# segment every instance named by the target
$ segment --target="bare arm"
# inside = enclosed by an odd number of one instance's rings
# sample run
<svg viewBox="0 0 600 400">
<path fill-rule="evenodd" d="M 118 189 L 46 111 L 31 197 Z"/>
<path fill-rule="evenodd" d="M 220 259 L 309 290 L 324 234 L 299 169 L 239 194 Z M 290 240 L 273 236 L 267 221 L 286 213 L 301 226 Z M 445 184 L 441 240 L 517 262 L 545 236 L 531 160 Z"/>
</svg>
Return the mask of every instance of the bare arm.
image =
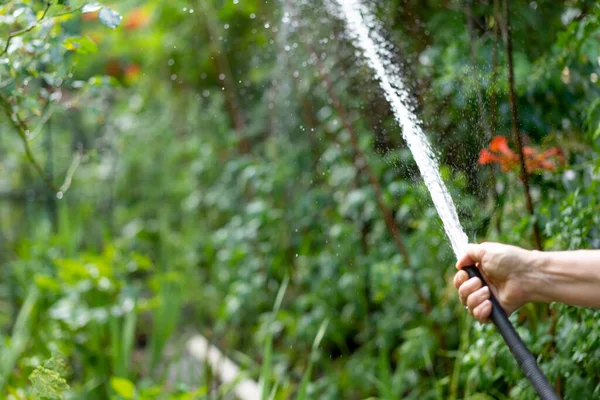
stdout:
<svg viewBox="0 0 600 400">
<path fill-rule="evenodd" d="M 483 243 L 478 245 L 469 245 L 466 253 L 457 263 L 458 270 L 469 265 L 477 264 L 489 283 L 491 290 L 496 296 L 507 313 L 510 314 L 527 302 L 561 302 L 571 305 L 600 308 L 600 250 L 588 250 L 557 252 L 542 252 L 525 250 L 517 247 L 494 243 Z M 478 278 L 469 279 L 465 271 L 459 271 L 453 279 L 461 300 L 479 321 L 486 321 L 491 311 L 491 304 L 489 300 L 489 289 L 481 286 L 481 282 Z"/>
<path fill-rule="evenodd" d="M 531 274 L 528 285 L 532 289 L 528 301 L 545 302 L 562 302 L 570 305 L 600 308 L 600 250 L 580 250 L 578 251 L 550 252 L 536 252 L 531 270 Z"/>
</svg>

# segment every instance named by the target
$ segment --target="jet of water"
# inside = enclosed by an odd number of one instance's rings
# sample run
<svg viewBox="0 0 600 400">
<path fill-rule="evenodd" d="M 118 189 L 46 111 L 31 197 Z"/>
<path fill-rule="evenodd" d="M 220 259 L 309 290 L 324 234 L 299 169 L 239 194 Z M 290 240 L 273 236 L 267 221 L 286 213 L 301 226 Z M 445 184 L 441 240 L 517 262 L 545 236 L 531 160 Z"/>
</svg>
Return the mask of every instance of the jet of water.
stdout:
<svg viewBox="0 0 600 400">
<path fill-rule="evenodd" d="M 362 50 L 369 65 L 374 71 L 387 100 L 391 106 L 396 120 L 402 129 L 402 134 L 408 146 L 411 151 L 441 219 L 445 230 L 457 258 L 464 254 L 468 239 L 460 223 L 454 203 L 440 175 L 438 161 L 423 131 L 421 122 L 417 117 L 411 104 L 411 97 L 405 86 L 401 72 L 397 66 L 392 62 L 387 41 L 380 35 L 377 22 L 367 7 L 361 4 L 360 0 L 337 0 L 339 6 L 338 11 L 345 21 L 348 33 L 353 37 L 355 46 Z M 332 8 L 330 3 L 328 8 Z"/>
</svg>

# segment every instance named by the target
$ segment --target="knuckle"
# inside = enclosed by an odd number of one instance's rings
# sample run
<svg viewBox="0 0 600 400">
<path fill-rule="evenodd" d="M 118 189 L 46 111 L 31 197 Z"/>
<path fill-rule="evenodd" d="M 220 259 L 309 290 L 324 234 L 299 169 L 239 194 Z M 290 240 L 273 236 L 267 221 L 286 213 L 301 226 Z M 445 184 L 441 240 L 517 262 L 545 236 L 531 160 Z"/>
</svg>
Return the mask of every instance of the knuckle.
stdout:
<svg viewBox="0 0 600 400">
<path fill-rule="evenodd" d="M 453 281 L 454 285 L 457 289 L 462 285 L 463 281 L 462 275 L 461 276 L 460 272 L 459 272 L 455 274 Z"/>
<path fill-rule="evenodd" d="M 472 295 L 467 298 L 467 306 L 471 309 L 472 309 L 476 308 L 479 304 L 479 299 L 474 295 Z"/>
<path fill-rule="evenodd" d="M 485 318 L 484 317 L 482 314 L 482 311 L 480 307 L 478 307 L 472 311 L 474 316 L 478 321 L 483 322 Z"/>
</svg>

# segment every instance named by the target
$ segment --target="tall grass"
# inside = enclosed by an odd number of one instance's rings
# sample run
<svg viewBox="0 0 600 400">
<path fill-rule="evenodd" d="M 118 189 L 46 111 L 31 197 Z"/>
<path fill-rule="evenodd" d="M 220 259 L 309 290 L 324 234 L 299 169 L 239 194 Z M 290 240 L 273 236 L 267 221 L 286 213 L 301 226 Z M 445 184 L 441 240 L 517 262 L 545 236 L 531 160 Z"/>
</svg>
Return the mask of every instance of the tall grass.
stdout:
<svg viewBox="0 0 600 400">
<path fill-rule="evenodd" d="M 281 284 L 277 294 L 272 312 L 268 324 L 268 331 L 263 350 L 263 363 L 261 369 L 259 383 L 262 391 L 261 400 L 267 400 L 272 398 L 272 389 L 271 385 L 273 365 L 272 361 L 273 345 L 273 332 L 271 328 L 281 307 L 282 302 L 289 283 L 289 277 L 286 277 Z"/>
<path fill-rule="evenodd" d="M 0 341 L 0 392 L 3 390 L 20 357 L 25 349 L 31 337 L 31 333 L 33 328 L 36 309 L 39 297 L 39 293 L 36 288 L 31 288 L 23 305 L 20 310 L 15 323 L 11 337 L 7 345 L 4 340 Z"/>
<path fill-rule="evenodd" d="M 269 319 L 268 326 L 268 331 L 263 349 L 263 361 L 260 374 L 259 382 L 261 389 L 261 400 L 272 400 L 276 398 L 281 382 L 277 378 L 273 383 L 273 371 L 274 367 L 273 362 L 273 331 L 271 328 L 281 307 L 289 282 L 289 278 L 287 276 L 283 281 L 278 291 L 272 312 Z M 329 322 L 328 320 L 324 320 L 320 325 L 312 345 L 308 362 L 304 373 L 299 385 L 296 397 L 297 400 L 306 400 L 309 398 L 308 389 L 310 383 L 315 362 L 318 358 L 319 347 L 325 335 Z"/>
</svg>

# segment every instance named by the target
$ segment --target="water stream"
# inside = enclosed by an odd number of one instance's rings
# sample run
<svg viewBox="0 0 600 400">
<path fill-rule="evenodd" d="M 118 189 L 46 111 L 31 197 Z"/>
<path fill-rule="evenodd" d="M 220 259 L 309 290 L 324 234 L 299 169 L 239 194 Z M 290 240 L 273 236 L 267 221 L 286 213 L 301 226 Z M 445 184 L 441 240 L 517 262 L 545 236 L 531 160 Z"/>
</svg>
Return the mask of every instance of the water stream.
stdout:
<svg viewBox="0 0 600 400">
<path fill-rule="evenodd" d="M 387 100 L 391 106 L 396 120 L 402 129 L 402 134 L 414 158 L 431 196 L 437 211 L 443 223 L 444 229 L 450 241 L 455 254 L 458 258 L 464 253 L 468 240 L 459 220 L 454 203 L 440 175 L 438 161 L 422 128 L 421 122 L 415 114 L 409 92 L 406 88 L 400 69 L 391 60 L 388 42 L 381 36 L 378 23 L 368 8 L 358 0 L 337 0 L 337 5 L 329 4 L 329 9 L 334 11 L 345 20 L 347 31 L 354 41 L 356 47 L 362 50 L 369 65 L 374 71 Z"/>
</svg>

